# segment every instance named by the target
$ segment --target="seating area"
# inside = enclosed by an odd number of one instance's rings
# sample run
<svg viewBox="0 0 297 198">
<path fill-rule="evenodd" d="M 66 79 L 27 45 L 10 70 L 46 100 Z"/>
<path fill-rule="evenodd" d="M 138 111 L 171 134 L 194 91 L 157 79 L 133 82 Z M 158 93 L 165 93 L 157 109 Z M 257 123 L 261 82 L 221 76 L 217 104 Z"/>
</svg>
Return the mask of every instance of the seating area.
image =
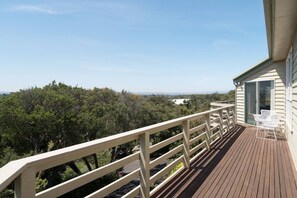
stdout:
<svg viewBox="0 0 297 198">
<path fill-rule="evenodd" d="M 261 114 L 253 114 L 255 122 L 256 132 L 256 137 L 259 138 L 264 138 L 271 139 L 275 141 L 277 140 L 277 132 L 281 132 L 281 125 L 280 127 L 281 121 L 281 116 L 276 114 L 276 112 L 272 110 L 261 110 Z M 263 132 L 263 134 L 261 137 L 260 132 Z"/>
</svg>

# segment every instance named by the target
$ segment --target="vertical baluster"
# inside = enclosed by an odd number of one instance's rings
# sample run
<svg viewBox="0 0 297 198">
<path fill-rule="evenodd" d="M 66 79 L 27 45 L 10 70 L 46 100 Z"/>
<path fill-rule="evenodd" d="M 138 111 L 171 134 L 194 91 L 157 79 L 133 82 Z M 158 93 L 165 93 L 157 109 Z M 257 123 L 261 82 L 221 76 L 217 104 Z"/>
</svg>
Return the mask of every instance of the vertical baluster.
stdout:
<svg viewBox="0 0 297 198">
<path fill-rule="evenodd" d="M 186 168 L 190 168 L 190 155 L 189 146 L 190 148 L 189 141 L 189 121 L 187 120 L 182 123 L 183 129 L 183 141 L 184 155 L 183 153 L 184 157 L 184 161 L 185 165 Z"/>
<path fill-rule="evenodd" d="M 36 179 L 35 174 L 36 176 L 36 172 L 34 167 L 26 169 L 23 173 L 22 171 L 21 175 L 14 181 L 15 190 L 14 197 L 17 198 L 31 198 L 35 197 L 36 192 L 36 188 L 35 183 Z"/>
<path fill-rule="evenodd" d="M 232 118 L 233 124 L 233 128 L 235 125 L 237 120 L 236 115 L 236 107 L 234 107 L 236 106 L 232 107 L 232 114 L 233 120 Z"/>
<path fill-rule="evenodd" d="M 143 198 L 147 198 L 150 197 L 150 167 L 149 169 L 150 161 L 149 147 L 150 143 L 150 135 L 147 133 L 145 133 L 140 135 L 140 179 L 141 195 Z"/>
<path fill-rule="evenodd" d="M 222 109 L 218 111 L 219 117 L 219 129 L 220 127 L 219 132 L 221 139 L 223 136 L 224 131 L 222 130 L 224 130 L 223 127 L 223 110 Z"/>
<path fill-rule="evenodd" d="M 210 150 L 210 142 L 211 144 L 210 135 L 211 137 L 210 130 L 210 115 L 209 113 L 205 115 L 206 132 L 206 139 L 207 149 Z"/>
<path fill-rule="evenodd" d="M 227 122 L 227 129 L 229 132 L 230 128 L 230 109 L 229 106 L 226 110 Z"/>
</svg>

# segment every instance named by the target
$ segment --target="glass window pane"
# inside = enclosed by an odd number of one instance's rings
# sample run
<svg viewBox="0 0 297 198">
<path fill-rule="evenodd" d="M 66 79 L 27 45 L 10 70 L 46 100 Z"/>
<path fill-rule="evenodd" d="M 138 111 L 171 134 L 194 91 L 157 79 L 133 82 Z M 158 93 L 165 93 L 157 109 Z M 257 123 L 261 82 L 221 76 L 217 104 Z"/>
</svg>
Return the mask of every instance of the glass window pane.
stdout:
<svg viewBox="0 0 297 198">
<path fill-rule="evenodd" d="M 271 89 L 272 89 L 271 85 L 271 81 L 260 81 L 259 84 L 259 114 L 262 109 L 269 110 L 271 110 Z"/>
<path fill-rule="evenodd" d="M 254 123 L 253 116 L 252 114 L 256 114 L 256 82 L 251 82 L 253 83 L 246 83 L 245 86 L 245 113 L 246 123 L 252 124 Z"/>
</svg>

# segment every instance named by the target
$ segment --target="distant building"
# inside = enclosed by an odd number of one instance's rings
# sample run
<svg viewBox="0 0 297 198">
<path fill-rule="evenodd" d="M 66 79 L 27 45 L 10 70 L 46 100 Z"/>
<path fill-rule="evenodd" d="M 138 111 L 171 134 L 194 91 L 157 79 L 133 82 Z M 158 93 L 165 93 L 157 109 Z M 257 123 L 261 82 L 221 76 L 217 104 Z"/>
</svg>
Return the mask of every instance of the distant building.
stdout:
<svg viewBox="0 0 297 198">
<path fill-rule="evenodd" d="M 191 99 L 172 99 L 173 102 L 177 105 L 183 104 Z"/>
</svg>

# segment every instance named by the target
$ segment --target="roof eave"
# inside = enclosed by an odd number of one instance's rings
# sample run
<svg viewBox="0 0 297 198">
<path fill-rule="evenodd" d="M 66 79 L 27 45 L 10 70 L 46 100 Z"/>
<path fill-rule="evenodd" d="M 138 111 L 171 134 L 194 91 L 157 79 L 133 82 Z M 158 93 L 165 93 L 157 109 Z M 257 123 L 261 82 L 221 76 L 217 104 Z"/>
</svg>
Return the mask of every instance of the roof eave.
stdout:
<svg viewBox="0 0 297 198">
<path fill-rule="evenodd" d="M 273 28 L 272 5 L 272 0 L 263 0 L 264 8 L 265 21 L 266 27 L 266 31 L 267 39 L 268 49 L 269 57 L 272 57 L 272 46 L 273 40 L 272 42 L 273 36 Z"/>
<path fill-rule="evenodd" d="M 272 59 L 268 58 L 255 65 L 250 68 L 244 72 L 240 74 L 234 78 L 233 77 L 233 81 L 234 83 L 239 82 L 246 78 L 247 78 L 247 76 L 251 75 L 259 71 L 263 68 L 273 63 Z"/>
<path fill-rule="evenodd" d="M 266 25 L 266 30 L 268 46 L 269 56 L 274 61 L 280 61 L 285 60 L 292 44 L 294 38 L 296 34 L 297 28 L 297 11 L 296 13 L 297 5 L 297 0 L 263 0 L 264 4 L 264 8 Z"/>
</svg>

